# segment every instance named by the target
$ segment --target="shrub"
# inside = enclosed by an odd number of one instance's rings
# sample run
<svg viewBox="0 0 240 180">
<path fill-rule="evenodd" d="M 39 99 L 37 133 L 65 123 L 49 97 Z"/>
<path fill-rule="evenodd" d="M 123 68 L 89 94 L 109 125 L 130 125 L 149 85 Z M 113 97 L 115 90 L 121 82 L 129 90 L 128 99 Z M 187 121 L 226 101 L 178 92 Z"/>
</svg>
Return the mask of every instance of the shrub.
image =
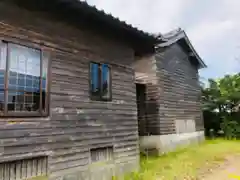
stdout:
<svg viewBox="0 0 240 180">
<path fill-rule="evenodd" d="M 239 122 L 232 120 L 230 119 L 232 118 L 226 118 L 226 116 L 221 124 L 221 129 L 224 133 L 224 135 L 227 139 L 240 138 L 240 124 L 237 123 Z"/>
</svg>

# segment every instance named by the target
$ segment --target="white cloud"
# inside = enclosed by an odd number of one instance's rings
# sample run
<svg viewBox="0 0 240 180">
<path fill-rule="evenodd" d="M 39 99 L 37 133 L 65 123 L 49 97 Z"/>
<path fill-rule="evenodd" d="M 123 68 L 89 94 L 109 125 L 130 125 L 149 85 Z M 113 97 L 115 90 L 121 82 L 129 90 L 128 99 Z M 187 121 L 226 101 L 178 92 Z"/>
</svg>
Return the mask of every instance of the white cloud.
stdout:
<svg viewBox="0 0 240 180">
<path fill-rule="evenodd" d="M 227 21 L 204 21 L 196 25 L 191 29 L 189 29 L 189 35 L 194 42 L 197 43 L 203 43 L 203 44 L 207 42 L 216 41 L 219 39 L 222 39 L 223 36 L 225 36 L 231 31 L 235 28 L 235 26 L 234 22 L 230 20 L 225 20 Z"/>
<path fill-rule="evenodd" d="M 192 0 L 186 0 L 182 1 L 176 0 L 146 0 L 87 0 L 88 4 L 95 5 L 99 9 L 104 9 L 106 13 L 110 13 L 129 23 L 134 25 L 143 30 L 156 33 L 159 32 L 166 32 L 170 30 L 179 26 L 178 21 L 179 13 L 180 15 Z"/>
</svg>

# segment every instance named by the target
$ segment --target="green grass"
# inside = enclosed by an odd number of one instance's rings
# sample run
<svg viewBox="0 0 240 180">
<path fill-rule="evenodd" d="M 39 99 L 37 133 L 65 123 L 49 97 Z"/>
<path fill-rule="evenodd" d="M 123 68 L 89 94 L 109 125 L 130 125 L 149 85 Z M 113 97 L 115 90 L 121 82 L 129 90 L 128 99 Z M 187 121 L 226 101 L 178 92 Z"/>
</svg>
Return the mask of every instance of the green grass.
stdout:
<svg viewBox="0 0 240 180">
<path fill-rule="evenodd" d="M 177 179 L 184 179 L 187 177 L 193 179 L 197 177 L 200 172 L 207 168 L 210 168 L 217 164 L 219 164 L 223 162 L 227 156 L 236 154 L 240 153 L 240 141 L 234 140 L 231 141 L 218 139 L 219 140 L 208 140 L 204 143 L 198 146 L 192 146 L 184 149 L 180 149 L 174 152 L 169 153 L 169 154 L 158 157 L 142 157 L 141 162 L 141 169 L 139 172 L 133 173 L 125 177 L 126 180 L 174 180 L 177 176 Z"/>
<path fill-rule="evenodd" d="M 45 176 L 39 176 L 41 177 L 36 177 L 28 179 L 26 180 L 47 180 L 49 179 Z"/>
</svg>

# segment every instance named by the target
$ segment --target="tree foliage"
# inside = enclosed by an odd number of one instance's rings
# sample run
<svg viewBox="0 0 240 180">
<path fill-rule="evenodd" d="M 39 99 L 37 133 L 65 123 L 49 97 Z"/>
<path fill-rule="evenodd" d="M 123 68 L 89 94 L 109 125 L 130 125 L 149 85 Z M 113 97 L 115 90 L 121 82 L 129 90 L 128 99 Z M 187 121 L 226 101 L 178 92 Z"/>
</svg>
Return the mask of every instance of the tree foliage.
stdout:
<svg viewBox="0 0 240 180">
<path fill-rule="evenodd" d="M 229 136 L 231 133 L 231 137 L 239 135 L 240 119 L 240 73 L 232 75 L 227 75 L 222 78 L 214 80 L 215 79 L 209 79 L 209 86 L 205 88 L 202 88 L 202 98 L 204 114 L 205 127 L 208 132 L 211 128 L 215 130 L 215 132 L 221 130 L 224 132 L 225 136 Z"/>
</svg>

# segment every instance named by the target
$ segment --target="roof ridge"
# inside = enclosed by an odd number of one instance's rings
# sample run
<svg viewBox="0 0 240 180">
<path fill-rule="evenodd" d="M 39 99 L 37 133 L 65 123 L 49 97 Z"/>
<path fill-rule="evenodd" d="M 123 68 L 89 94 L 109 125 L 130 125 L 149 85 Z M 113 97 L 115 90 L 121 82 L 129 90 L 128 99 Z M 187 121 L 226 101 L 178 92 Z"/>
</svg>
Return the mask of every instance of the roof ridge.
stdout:
<svg viewBox="0 0 240 180">
<path fill-rule="evenodd" d="M 185 32 L 184 31 L 184 30 L 180 28 L 179 28 L 172 30 L 166 33 L 162 34 L 163 38 L 164 38 L 168 39 L 178 35 Z"/>
<path fill-rule="evenodd" d="M 187 44 L 191 50 L 193 54 L 199 62 L 199 63 L 201 66 L 202 67 L 206 67 L 206 65 L 198 54 L 194 47 L 193 46 L 185 31 L 183 29 L 179 28 L 174 30 L 173 30 L 167 33 L 163 34 L 160 40 L 165 41 L 162 43 L 160 43 L 155 47 L 158 48 L 170 46 L 173 44 L 178 42 L 179 40 L 184 39 Z"/>
<path fill-rule="evenodd" d="M 138 27 L 131 25 L 133 24 L 128 23 L 124 20 L 119 19 L 119 17 L 114 16 L 110 13 L 107 13 L 104 9 L 100 9 L 95 5 L 91 5 L 85 0 L 76 0 L 79 1 L 81 3 L 86 5 L 91 8 L 95 9 L 95 11 L 96 11 L 103 14 L 104 15 L 109 17 L 113 19 L 113 20 L 117 20 L 118 21 L 126 26 L 127 26 L 135 30 L 136 31 L 138 31 L 149 36 L 155 37 L 154 33 L 150 33 L 141 29 L 138 28 Z"/>
</svg>

